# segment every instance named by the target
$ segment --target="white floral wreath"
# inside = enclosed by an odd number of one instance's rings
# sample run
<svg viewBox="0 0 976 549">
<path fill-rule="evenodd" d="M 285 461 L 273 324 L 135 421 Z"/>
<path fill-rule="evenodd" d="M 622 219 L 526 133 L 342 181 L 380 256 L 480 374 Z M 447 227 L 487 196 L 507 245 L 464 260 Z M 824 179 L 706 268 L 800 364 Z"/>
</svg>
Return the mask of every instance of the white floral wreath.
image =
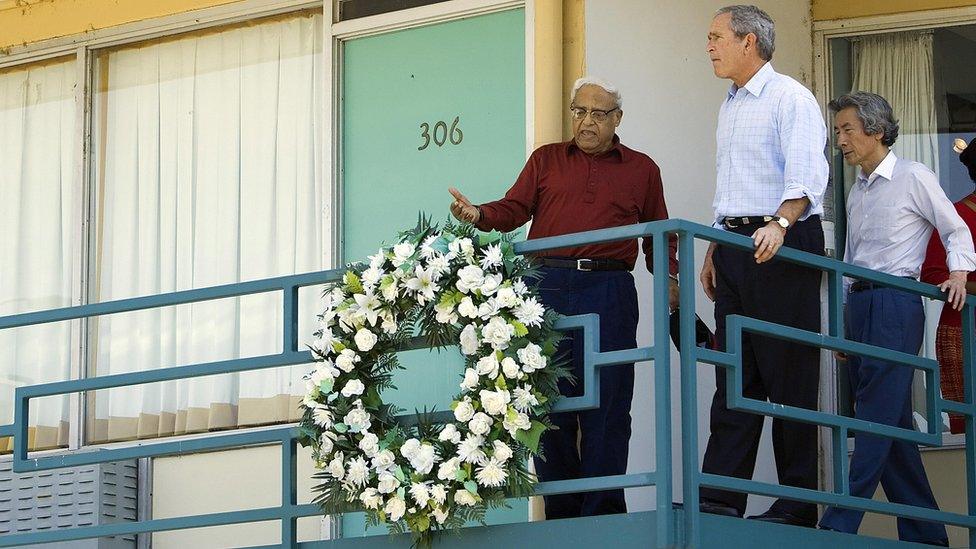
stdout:
<svg viewBox="0 0 976 549">
<path fill-rule="evenodd" d="M 430 544 L 435 531 L 458 528 L 471 519 L 483 523 L 486 509 L 505 505 L 505 497 L 530 495 L 537 479 L 526 469 L 529 456 L 539 454 L 539 437 L 551 426 L 546 415 L 559 395 L 556 382 L 569 374 L 552 359 L 561 336 L 552 326 L 558 315 L 544 307 L 523 278 L 536 275 L 527 260 L 515 254 L 510 236 L 475 235 L 473 226 L 448 224 L 441 231 L 422 218 L 415 229 L 402 233 L 397 244 L 369 257 L 369 263 L 350 266 L 340 283 L 330 284 L 324 292 L 324 308 L 312 350 L 319 363 L 306 378 L 301 443 L 312 448 L 321 484 L 314 489 L 320 493 L 316 500 L 327 514 L 365 509 L 369 525 L 388 523 L 391 533 L 411 532 L 422 545 Z M 431 346 L 458 345 L 467 365 L 452 407 L 455 421 L 440 426 L 423 413 L 411 427 L 397 422 L 395 416 L 403 411 L 381 400 L 381 391 L 392 387 L 392 373 L 401 368 L 395 353 L 418 329 Z"/>
</svg>

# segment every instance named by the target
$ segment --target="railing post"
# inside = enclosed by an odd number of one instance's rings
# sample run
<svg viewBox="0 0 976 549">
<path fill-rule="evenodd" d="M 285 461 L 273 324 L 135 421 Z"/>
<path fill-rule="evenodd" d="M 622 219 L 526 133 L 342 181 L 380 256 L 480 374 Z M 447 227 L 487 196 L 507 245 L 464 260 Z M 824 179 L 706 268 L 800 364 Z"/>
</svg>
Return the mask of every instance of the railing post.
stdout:
<svg viewBox="0 0 976 549">
<path fill-rule="evenodd" d="M 298 300 L 299 288 L 294 285 L 286 285 L 282 287 L 283 311 L 283 344 L 282 351 L 286 353 L 298 351 L 298 323 L 299 313 Z"/>
<path fill-rule="evenodd" d="M 695 328 L 696 313 L 695 296 L 696 281 L 695 270 L 695 240 L 693 232 L 680 232 L 679 241 L 679 279 L 684 284 L 680 296 L 680 367 L 681 391 L 682 475 L 684 518 L 684 542 L 686 547 L 701 547 L 700 530 L 699 490 L 700 478 L 698 459 L 697 367 L 697 350 Z"/>
<path fill-rule="evenodd" d="M 976 418 L 973 414 L 976 410 L 976 372 L 974 346 L 976 342 L 976 334 L 974 334 L 974 306 L 968 303 L 964 306 L 961 316 L 961 326 L 963 337 L 963 361 L 964 401 L 970 413 L 964 416 L 965 428 L 965 442 L 966 480 L 969 516 L 976 516 Z M 976 547 L 976 528 L 969 527 L 969 547 Z"/>
<path fill-rule="evenodd" d="M 281 524 L 281 547 L 295 547 L 297 543 L 297 517 L 294 512 L 297 505 L 297 440 L 291 436 L 281 438 L 281 505 L 283 509 Z"/>
<path fill-rule="evenodd" d="M 657 509 L 656 516 L 657 548 L 674 547 L 675 529 L 673 517 L 673 480 L 672 454 L 670 357 L 669 286 L 668 234 L 657 230 L 653 236 L 653 263 L 654 345 L 655 429 L 655 458 Z"/>
</svg>

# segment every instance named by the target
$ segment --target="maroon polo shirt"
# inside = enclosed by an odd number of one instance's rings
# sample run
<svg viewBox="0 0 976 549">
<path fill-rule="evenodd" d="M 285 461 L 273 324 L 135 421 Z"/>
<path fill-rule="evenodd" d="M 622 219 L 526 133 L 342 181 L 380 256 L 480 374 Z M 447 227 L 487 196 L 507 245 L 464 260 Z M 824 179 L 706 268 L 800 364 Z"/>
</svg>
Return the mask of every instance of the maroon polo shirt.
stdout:
<svg viewBox="0 0 976 549">
<path fill-rule="evenodd" d="M 534 239 L 592 230 L 666 219 L 668 215 L 659 168 L 648 156 L 621 144 L 615 135 L 613 148 L 598 157 L 585 153 L 572 141 L 541 146 L 531 155 L 518 178 L 503 199 L 480 205 L 481 219 L 477 226 L 481 230 L 511 231 L 533 219 L 528 238 Z M 616 259 L 624 261 L 633 269 L 638 253 L 635 239 L 546 251 L 537 255 L 598 259 Z M 677 274 L 677 238 L 673 234 L 669 242 L 670 274 Z M 652 271 L 652 238 L 643 238 L 643 246 L 648 270 Z"/>
</svg>

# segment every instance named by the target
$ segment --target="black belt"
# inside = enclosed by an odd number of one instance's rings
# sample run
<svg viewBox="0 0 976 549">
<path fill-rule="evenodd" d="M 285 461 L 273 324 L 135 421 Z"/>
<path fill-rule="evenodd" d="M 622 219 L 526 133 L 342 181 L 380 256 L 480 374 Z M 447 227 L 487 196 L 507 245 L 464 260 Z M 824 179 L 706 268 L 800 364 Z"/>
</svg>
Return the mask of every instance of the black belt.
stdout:
<svg viewBox="0 0 976 549">
<path fill-rule="evenodd" d="M 631 270 L 629 264 L 621 260 L 609 259 L 569 259 L 547 258 L 539 258 L 537 261 L 542 265 L 548 267 L 571 269 L 582 271 L 614 271 L 623 270 L 627 271 Z"/>
<path fill-rule="evenodd" d="M 742 217 L 727 217 L 723 218 L 722 223 L 727 229 L 734 229 L 748 225 L 759 224 L 766 224 L 774 220 L 774 216 L 744 216 Z"/>
<path fill-rule="evenodd" d="M 888 288 L 892 287 L 869 281 L 855 281 L 850 285 L 849 290 L 850 293 L 854 293 L 869 290 Z M 915 277 L 905 276 L 904 278 L 915 280 Z"/>
</svg>

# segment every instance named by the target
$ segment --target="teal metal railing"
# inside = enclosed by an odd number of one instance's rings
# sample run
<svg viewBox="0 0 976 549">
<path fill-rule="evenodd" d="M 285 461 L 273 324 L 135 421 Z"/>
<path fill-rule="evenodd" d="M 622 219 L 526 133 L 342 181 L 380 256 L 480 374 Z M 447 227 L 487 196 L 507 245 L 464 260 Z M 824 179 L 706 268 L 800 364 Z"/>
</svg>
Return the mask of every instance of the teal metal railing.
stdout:
<svg viewBox="0 0 976 549">
<path fill-rule="evenodd" d="M 976 455 L 974 429 L 976 372 L 972 366 L 974 338 L 973 311 L 976 299 L 968 297 L 963 315 L 965 402 L 946 401 L 939 396 L 938 368 L 934 361 L 843 339 L 843 276 L 868 280 L 934 299 L 944 299 L 944 295 L 933 286 L 844 264 L 835 260 L 787 248 L 781 249 L 778 258 L 824 271 L 828 279 L 828 334 L 818 334 L 739 316 L 727 318 L 727 350 L 723 352 L 696 347 L 694 334 L 696 273 L 694 261 L 695 241 L 699 239 L 751 250 L 750 238 L 682 220 L 670 220 L 520 242 L 515 249 L 524 254 L 573 246 L 649 237 L 654 240 L 654 272 L 668 272 L 667 240 L 672 233 L 679 238 L 679 277 L 684 283 L 680 299 L 681 341 L 680 352 L 683 510 L 678 527 L 673 506 L 671 436 L 671 363 L 667 276 L 653 278 L 654 322 L 653 346 L 605 352 L 599 350 L 599 319 L 593 314 L 561 319 L 558 328 L 583 330 L 585 395 L 559 401 L 555 411 L 591 409 L 599 406 L 599 368 L 639 361 L 654 360 L 655 471 L 643 473 L 540 483 L 536 492 L 541 495 L 655 485 L 657 505 L 655 543 L 657 547 L 701 547 L 701 519 L 698 507 L 700 487 L 705 486 L 952 524 L 969 528 L 970 545 L 976 548 Z M 297 518 L 320 514 L 316 505 L 297 503 L 297 430 L 290 426 L 79 452 L 30 457 L 27 450 L 29 401 L 40 397 L 306 363 L 312 360 L 310 352 L 298 350 L 298 289 L 341 279 L 341 269 L 10 316 L 0 318 L 0 330 L 268 292 L 283 292 L 283 351 L 275 354 L 21 387 L 15 390 L 14 424 L 0 426 L 0 436 L 13 436 L 13 468 L 16 473 L 140 458 L 173 455 L 277 443 L 282 448 L 281 505 L 275 507 L 10 535 L 0 538 L 0 547 L 273 520 L 281 521 L 281 546 L 296 546 Z M 922 433 L 811 410 L 775 405 L 741 396 L 741 333 L 756 333 L 828 349 L 886 359 L 926 372 L 929 431 Z M 732 393 L 729 407 L 753 413 L 825 426 L 833 432 L 834 492 L 824 492 L 702 473 L 698 464 L 697 369 L 700 363 L 724 367 Z M 942 410 L 965 415 L 968 515 L 852 497 L 847 490 L 847 434 L 859 431 L 936 447 L 942 443 L 936 419 Z M 419 348 L 423 343 L 414 340 L 405 348 Z"/>
</svg>

